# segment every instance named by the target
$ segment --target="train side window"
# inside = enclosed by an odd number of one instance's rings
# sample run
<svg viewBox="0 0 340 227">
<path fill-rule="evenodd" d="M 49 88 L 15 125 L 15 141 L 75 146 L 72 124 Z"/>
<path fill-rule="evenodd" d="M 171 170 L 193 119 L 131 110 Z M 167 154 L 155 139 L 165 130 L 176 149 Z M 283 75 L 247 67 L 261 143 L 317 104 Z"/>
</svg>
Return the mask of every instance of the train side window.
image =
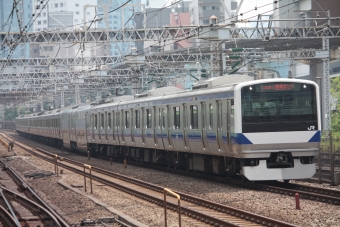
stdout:
<svg viewBox="0 0 340 227">
<path fill-rule="evenodd" d="M 213 129 L 213 105 L 211 104 L 209 104 L 209 128 L 212 129 Z"/>
<path fill-rule="evenodd" d="M 234 99 L 231 99 L 231 114 L 233 117 L 234 113 Z"/>
<path fill-rule="evenodd" d="M 152 126 L 152 116 L 151 109 L 146 109 L 146 113 L 147 117 L 146 122 L 146 128 L 151 128 Z"/>
<path fill-rule="evenodd" d="M 130 119 L 129 111 L 125 111 L 125 128 L 129 128 L 129 119 L 130 121 L 129 117 Z"/>
<path fill-rule="evenodd" d="M 191 120 L 190 129 L 198 129 L 198 110 L 197 105 L 190 105 L 190 116 Z"/>
<path fill-rule="evenodd" d="M 135 128 L 139 129 L 140 127 L 140 110 L 135 110 Z"/>
<path fill-rule="evenodd" d="M 174 114 L 174 129 L 179 129 L 180 127 L 180 107 L 175 107 L 173 108 Z"/>
<path fill-rule="evenodd" d="M 221 101 L 217 101 L 217 110 L 218 116 L 217 121 L 218 121 L 217 125 L 218 125 L 217 127 L 221 128 L 223 127 L 222 114 L 222 103 Z"/>
<path fill-rule="evenodd" d="M 158 114 L 158 119 L 159 117 L 158 126 L 159 130 L 162 126 L 162 118 L 163 108 L 159 108 L 158 111 L 159 109 Z"/>
<path fill-rule="evenodd" d="M 107 128 L 110 129 L 111 127 L 111 113 L 107 113 L 107 120 L 108 124 Z"/>
<path fill-rule="evenodd" d="M 97 123 L 98 118 L 97 120 L 97 114 L 94 114 L 94 120 L 95 118 L 94 123 L 94 129 L 98 128 L 97 127 L 98 121 Z"/>
<path fill-rule="evenodd" d="M 120 126 L 120 113 L 118 110 L 116 113 L 116 124 L 117 130 Z"/>
<path fill-rule="evenodd" d="M 105 128 L 104 127 L 104 114 L 101 114 L 101 129 Z"/>
</svg>

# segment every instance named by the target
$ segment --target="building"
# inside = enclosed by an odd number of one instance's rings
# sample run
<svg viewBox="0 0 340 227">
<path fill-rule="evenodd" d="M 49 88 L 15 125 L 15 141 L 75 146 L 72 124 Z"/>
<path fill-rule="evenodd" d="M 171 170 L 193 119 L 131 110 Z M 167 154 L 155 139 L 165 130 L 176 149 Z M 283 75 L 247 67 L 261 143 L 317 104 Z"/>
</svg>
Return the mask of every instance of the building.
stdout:
<svg viewBox="0 0 340 227">
<path fill-rule="evenodd" d="M 97 0 L 52 0 L 48 1 L 47 5 L 41 5 L 39 0 L 31 0 L 32 4 L 32 11 L 36 13 L 36 18 L 33 24 L 33 30 L 37 32 L 46 30 L 50 31 L 55 30 L 75 30 L 94 29 L 98 29 L 98 22 L 92 22 L 93 20 L 98 19 L 97 9 L 100 7 L 97 4 Z M 31 58 L 52 58 L 56 57 L 61 58 L 72 58 L 76 56 L 81 57 L 105 56 L 112 54 L 107 49 L 107 45 L 102 45 L 98 48 L 96 44 L 86 44 L 85 49 L 81 47 L 81 44 L 72 45 L 66 44 L 59 45 L 47 44 L 33 44 L 31 47 Z M 86 24 L 83 24 L 85 20 Z"/>
<path fill-rule="evenodd" d="M 33 30 L 28 26 L 27 26 L 29 22 L 32 17 L 31 6 L 31 0 L 27 0 L 17 1 L 18 2 L 16 7 L 17 11 L 13 11 L 14 12 L 13 17 L 10 16 L 12 11 L 14 1 L 12 0 L 0 0 L 0 27 L 1 32 L 20 32 L 20 30 L 31 31 Z M 16 48 L 10 57 L 13 58 L 29 58 L 30 54 L 29 44 L 19 44 Z M 9 50 L 7 46 L 1 46 L 0 55 L 1 58 L 7 58 L 9 53 L 8 49 Z M 27 27 L 25 30 L 25 25 Z"/>
<path fill-rule="evenodd" d="M 132 0 L 127 4 L 120 8 L 119 8 L 123 3 L 115 0 L 98 0 L 98 14 L 105 19 L 99 21 L 98 28 L 102 29 L 113 30 L 121 30 L 125 28 L 138 28 L 135 21 L 136 14 L 137 14 L 145 10 L 139 0 Z M 135 47 L 135 43 L 130 43 L 118 42 L 116 43 L 111 43 L 109 48 L 110 52 L 110 55 L 115 56 L 119 56 L 129 54 L 131 54 L 131 49 Z"/>
<path fill-rule="evenodd" d="M 32 12 L 35 12 L 36 16 L 36 20 L 34 21 L 33 26 L 34 31 L 51 30 L 55 29 L 59 29 L 72 30 L 78 28 L 82 28 L 84 25 L 84 19 L 87 21 L 91 21 L 95 18 L 96 14 L 97 0 L 50 0 L 45 4 L 41 5 L 39 0 L 32 0 Z M 96 21 L 95 23 L 86 23 L 88 27 L 91 24 L 91 28 L 95 28 L 97 25 Z"/>
<path fill-rule="evenodd" d="M 300 19 L 300 21 L 278 21 L 274 22 L 274 27 L 283 27 L 306 26 L 317 26 L 328 22 L 325 20 L 316 20 L 312 19 L 308 20 L 308 18 L 326 18 L 329 11 L 330 17 L 339 17 L 340 15 L 340 1 L 328 0 L 319 1 L 307 0 L 303 1 L 287 0 L 283 0 L 277 2 L 276 6 L 278 9 L 273 11 L 273 18 L 288 19 Z"/>
<path fill-rule="evenodd" d="M 212 16 L 216 16 L 217 18 L 217 23 L 219 23 L 228 24 L 232 17 L 234 17 L 234 13 L 237 8 L 237 4 L 236 0 L 193 0 L 190 4 L 189 8 L 190 16 L 191 14 L 190 21 L 191 25 L 208 25 L 210 22 L 210 17 Z"/>
<path fill-rule="evenodd" d="M 162 8 L 166 6 L 167 2 L 166 0 L 144 0 L 146 8 Z"/>
</svg>

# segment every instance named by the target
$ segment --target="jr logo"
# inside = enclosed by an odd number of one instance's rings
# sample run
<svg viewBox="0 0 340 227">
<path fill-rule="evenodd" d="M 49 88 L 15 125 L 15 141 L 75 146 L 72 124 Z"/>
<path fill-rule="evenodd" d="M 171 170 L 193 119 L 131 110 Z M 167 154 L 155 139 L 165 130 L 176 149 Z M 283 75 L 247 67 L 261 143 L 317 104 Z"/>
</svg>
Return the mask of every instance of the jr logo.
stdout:
<svg viewBox="0 0 340 227">
<path fill-rule="evenodd" d="M 311 126 L 306 129 L 310 130 L 315 130 L 315 126 Z"/>
</svg>

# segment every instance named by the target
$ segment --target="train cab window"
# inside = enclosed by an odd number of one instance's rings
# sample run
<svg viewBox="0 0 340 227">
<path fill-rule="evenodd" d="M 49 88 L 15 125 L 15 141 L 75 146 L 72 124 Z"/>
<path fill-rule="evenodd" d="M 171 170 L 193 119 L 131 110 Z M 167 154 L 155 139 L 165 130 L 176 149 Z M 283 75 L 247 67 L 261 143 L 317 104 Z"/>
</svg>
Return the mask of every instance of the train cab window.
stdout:
<svg viewBox="0 0 340 227">
<path fill-rule="evenodd" d="M 191 120 L 190 129 L 198 129 L 198 109 L 197 105 L 190 105 L 190 116 Z"/>
<path fill-rule="evenodd" d="M 174 129 L 179 129 L 180 127 L 180 107 L 175 107 L 173 108 L 174 120 Z"/>
<path fill-rule="evenodd" d="M 104 114 L 101 114 L 101 127 L 99 128 L 103 129 L 104 127 Z"/>
<path fill-rule="evenodd" d="M 140 127 L 140 110 L 135 110 L 135 128 L 139 129 Z"/>
<path fill-rule="evenodd" d="M 152 122 L 151 124 L 152 120 L 152 116 L 151 109 L 146 109 L 146 113 L 147 117 L 146 122 L 146 128 L 151 128 L 152 126 Z"/>
<path fill-rule="evenodd" d="M 129 128 L 130 117 L 129 112 L 130 111 L 125 111 L 125 128 Z"/>
<path fill-rule="evenodd" d="M 213 129 L 213 105 L 211 104 L 209 104 L 209 128 L 212 129 Z"/>
<path fill-rule="evenodd" d="M 111 113 L 107 113 L 107 121 L 108 125 L 107 128 L 110 129 L 111 127 Z"/>
</svg>

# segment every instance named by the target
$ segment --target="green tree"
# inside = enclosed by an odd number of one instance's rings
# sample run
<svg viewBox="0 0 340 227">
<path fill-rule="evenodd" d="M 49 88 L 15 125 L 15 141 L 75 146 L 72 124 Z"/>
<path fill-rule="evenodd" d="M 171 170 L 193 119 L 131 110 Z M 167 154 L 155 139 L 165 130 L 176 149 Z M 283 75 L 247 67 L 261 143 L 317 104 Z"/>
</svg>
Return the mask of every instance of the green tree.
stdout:
<svg viewBox="0 0 340 227">
<path fill-rule="evenodd" d="M 340 110 L 340 106 L 338 103 L 335 111 L 332 111 L 331 116 L 332 131 L 336 132 L 340 132 L 340 120 L 339 116 Z M 332 96 L 340 101 L 340 77 L 336 77 L 331 79 L 331 89 L 330 91 Z"/>
<path fill-rule="evenodd" d="M 5 121 L 12 121 L 18 116 L 18 112 L 16 107 L 11 107 L 6 109 L 5 110 Z"/>
</svg>

